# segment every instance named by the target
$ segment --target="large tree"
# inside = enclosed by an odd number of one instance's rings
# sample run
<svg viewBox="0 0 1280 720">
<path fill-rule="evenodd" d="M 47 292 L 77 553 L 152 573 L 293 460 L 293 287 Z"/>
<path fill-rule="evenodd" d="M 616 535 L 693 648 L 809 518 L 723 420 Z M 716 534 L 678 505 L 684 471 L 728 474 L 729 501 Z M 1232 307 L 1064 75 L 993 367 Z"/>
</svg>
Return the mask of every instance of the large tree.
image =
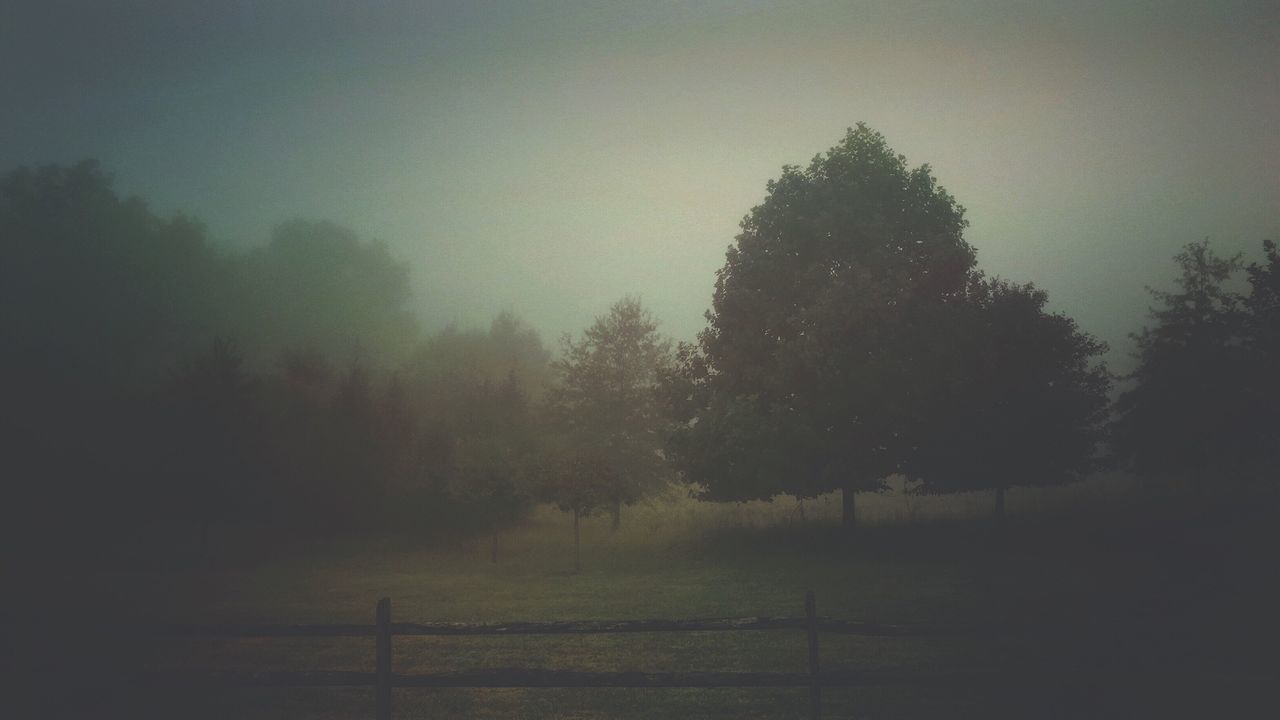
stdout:
<svg viewBox="0 0 1280 720">
<path fill-rule="evenodd" d="M 1175 258 L 1181 272 L 1176 291 L 1149 290 L 1159 304 L 1150 310 L 1151 325 L 1132 337 L 1137 345 L 1138 368 L 1131 374 L 1132 387 L 1122 394 L 1117 403 L 1116 450 L 1140 472 L 1167 472 L 1189 475 L 1197 495 L 1202 491 L 1204 475 L 1220 471 L 1242 459 L 1248 437 L 1249 386 L 1242 381 L 1248 370 L 1245 320 L 1240 297 L 1229 289 L 1228 282 L 1241 265 L 1238 255 L 1224 259 L 1213 252 L 1207 241 L 1188 244 Z"/>
<path fill-rule="evenodd" d="M 914 435 L 921 445 L 907 456 L 906 470 L 930 493 L 994 489 L 996 522 L 1003 525 L 1005 492 L 1011 486 L 1058 484 L 1074 480 L 1097 466 L 1109 411 L 1108 392 L 1112 378 L 1098 358 L 1106 351 L 1106 345 L 1079 330 L 1071 317 L 1046 311 L 1047 293 L 1034 287 L 974 276 L 965 303 L 947 307 L 948 321 L 938 330 L 945 336 L 945 362 L 936 363 L 940 394 Z"/>
<path fill-rule="evenodd" d="M 578 340 L 565 336 L 563 354 L 553 365 L 559 377 L 549 396 L 549 407 L 574 456 L 590 455 L 594 460 L 588 465 L 608 468 L 599 475 L 599 495 L 612 512 L 614 529 L 618 526 L 622 506 L 637 501 L 664 483 L 667 478 L 662 448 L 665 437 L 665 417 L 660 408 L 657 394 L 659 377 L 670 364 L 670 342 L 657 331 L 657 324 L 638 299 L 627 297 L 615 303 L 606 315 L 598 317 Z"/>
<path fill-rule="evenodd" d="M 976 256 L 964 237 L 964 211 L 935 180 L 928 165 L 910 168 L 904 157 L 893 152 L 880 134 L 859 123 L 835 147 L 803 168 L 788 165 L 767 187 L 767 198 L 747 215 L 719 273 L 708 326 L 695 349 L 687 349 L 671 393 L 681 425 L 671 446 L 687 479 L 703 484 L 709 498 L 734 500 L 766 498 L 786 491 L 803 497 L 843 489 L 845 522 L 852 523 L 854 492 L 881 488 L 883 478 L 897 471 L 913 441 L 909 434 L 927 401 L 938 306 L 962 300 Z"/>
<path fill-rule="evenodd" d="M 113 546 L 112 540 L 160 517 L 155 504 L 160 479 L 154 392 L 178 358 L 207 342 L 225 264 L 205 240 L 203 227 L 186 217 L 157 217 L 142 200 L 117 196 L 110 177 L 90 160 L 68 167 L 20 168 L 0 177 L 0 390 L 0 434 L 7 440 L 0 467 L 8 492 L 0 518 L 0 537 L 6 549 L 26 547 L 29 534 L 44 536 L 46 549 L 81 558 Z"/>
</svg>

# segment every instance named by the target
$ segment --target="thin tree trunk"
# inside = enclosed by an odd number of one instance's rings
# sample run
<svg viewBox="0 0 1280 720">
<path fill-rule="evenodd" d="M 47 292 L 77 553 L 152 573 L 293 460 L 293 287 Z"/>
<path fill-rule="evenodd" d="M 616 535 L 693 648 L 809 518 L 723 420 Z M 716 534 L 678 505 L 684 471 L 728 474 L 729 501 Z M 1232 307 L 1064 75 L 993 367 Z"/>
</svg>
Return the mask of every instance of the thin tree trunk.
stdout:
<svg viewBox="0 0 1280 720">
<path fill-rule="evenodd" d="M 852 486 L 852 481 L 842 488 L 842 513 L 841 520 L 843 528 L 847 531 L 853 531 L 856 523 L 855 512 L 855 491 Z"/>
<path fill-rule="evenodd" d="M 576 507 L 573 511 L 574 543 L 574 573 L 580 572 L 580 511 Z"/>
<path fill-rule="evenodd" d="M 611 532 L 616 532 L 620 529 L 621 519 L 621 511 L 622 503 L 619 501 L 615 501 L 611 507 Z"/>
</svg>

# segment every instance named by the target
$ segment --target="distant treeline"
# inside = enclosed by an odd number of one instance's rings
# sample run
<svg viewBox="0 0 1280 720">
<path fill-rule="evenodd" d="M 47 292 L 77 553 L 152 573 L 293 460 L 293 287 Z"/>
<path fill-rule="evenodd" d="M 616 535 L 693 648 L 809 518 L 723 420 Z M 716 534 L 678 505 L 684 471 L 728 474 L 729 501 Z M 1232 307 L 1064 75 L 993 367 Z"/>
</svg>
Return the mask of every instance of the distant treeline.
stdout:
<svg viewBox="0 0 1280 720">
<path fill-rule="evenodd" d="M 1068 482 L 1105 465 L 1189 476 L 1198 490 L 1207 480 L 1268 478 L 1280 443 L 1280 384 L 1276 376 L 1280 312 L 1277 248 L 1267 241 L 1261 264 L 1215 256 L 1207 242 L 1191 243 L 1175 258 L 1183 274 L 1175 290 L 1153 292 L 1151 326 L 1136 335 L 1140 363 L 1114 404 L 1102 345 L 1065 315 L 1048 313 L 1043 290 L 984 276 L 966 240 L 963 208 L 935 182 L 927 165 L 911 169 L 877 133 L 861 125 L 806 168 L 788 166 L 748 216 L 717 277 L 708 326 L 696 342 L 673 349 L 639 301 L 624 297 L 554 356 L 516 315 L 499 314 L 488 329 L 421 333 L 412 314 L 408 267 L 381 245 L 327 222 L 292 221 L 277 227 L 266 245 L 242 253 L 220 250 L 192 218 L 158 218 L 141 200 L 120 198 L 95 163 L 16 170 L 0 181 L 0 310 L 3 327 L 5 546 L 12 559 L 91 558 L 123 548 L 181 547 L 205 556 L 221 527 L 270 527 L 293 538 L 381 528 L 427 535 L 496 533 L 538 501 L 555 502 L 578 518 L 605 509 L 620 523 L 622 507 L 680 480 L 706 499 L 731 501 L 843 491 L 846 522 L 852 523 L 855 493 L 880 490 L 889 475 L 907 475 L 924 493 L 994 489 L 998 518 L 1009 486 Z M 1249 291 L 1235 294 L 1230 279 L 1246 269 Z"/>
<path fill-rule="evenodd" d="M 487 329 L 421 333 L 410 309 L 409 269 L 384 248 L 329 222 L 292 221 L 278 226 L 265 246 L 236 254 L 217 248 L 191 218 L 158 218 L 140 199 L 119 197 L 95 162 L 19 170 L 0 181 L 0 232 L 8 259 L 0 268 L 3 290 L 6 451 L 4 455 L 6 548 L 14 560 L 81 557 L 151 548 L 182 556 L 206 556 L 224 527 L 270 528 L 281 537 L 312 537 L 375 529 L 424 534 L 491 533 L 520 518 L 536 499 L 559 503 L 579 516 L 603 507 L 615 510 L 669 479 L 656 452 L 663 439 L 654 388 L 669 347 L 637 300 L 621 299 L 579 340 L 565 340 L 563 359 L 555 363 L 536 332 L 510 312 L 497 315 Z"/>
<path fill-rule="evenodd" d="M 446 331 L 423 337 L 410 310 L 409 270 L 383 247 L 331 223 L 296 221 L 278 225 L 267 245 L 238 254 L 214 247 L 200 224 L 186 217 L 159 218 L 139 199 L 121 199 L 94 162 L 72 166 L 18 169 L 0 182 L 0 231 L 7 259 L 0 265 L 3 323 L 5 530 L 19 556 L 33 548 L 91 554 L 133 540 L 194 548 L 207 543 L 210 526 L 230 521 L 264 523 L 301 532 L 336 532 L 398 519 L 405 524 L 462 526 L 470 521 L 477 498 L 465 490 L 527 432 L 529 403 L 546 393 L 551 359 L 536 333 L 509 313 L 498 316 L 487 331 Z"/>
</svg>

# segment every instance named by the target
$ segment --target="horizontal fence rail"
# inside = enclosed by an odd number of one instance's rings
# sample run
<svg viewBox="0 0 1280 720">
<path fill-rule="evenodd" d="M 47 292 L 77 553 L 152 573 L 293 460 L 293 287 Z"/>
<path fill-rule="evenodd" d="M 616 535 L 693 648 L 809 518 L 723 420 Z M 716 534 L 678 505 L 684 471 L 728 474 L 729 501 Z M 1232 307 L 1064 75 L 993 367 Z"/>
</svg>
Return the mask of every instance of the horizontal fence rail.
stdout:
<svg viewBox="0 0 1280 720">
<path fill-rule="evenodd" d="M 973 633 L 974 627 L 884 624 L 817 617 L 814 592 L 805 594 L 805 617 L 756 617 L 673 620 L 661 619 L 604 621 L 598 620 L 492 623 L 391 623 L 390 599 L 378 600 L 374 624 L 173 624 L 156 628 L 165 636 L 214 638 L 309 637 L 375 637 L 375 672 L 327 671 L 216 671 L 197 674 L 160 672 L 148 675 L 152 679 L 183 686 L 212 685 L 288 687 L 374 687 L 377 720 L 391 719 L 391 688 L 769 688 L 792 687 L 810 689 L 810 717 L 821 718 L 821 688 L 916 684 L 964 684 L 991 678 L 989 673 L 974 671 L 932 673 L 889 670 L 822 671 L 819 663 L 818 632 L 879 637 L 948 636 Z M 808 672 L 609 672 L 514 668 L 494 668 L 396 676 L 391 669 L 392 636 L 496 636 L 679 632 L 768 631 L 805 630 L 808 638 Z"/>
<path fill-rule="evenodd" d="M 407 675 L 391 675 L 391 686 L 395 688 L 572 688 L 595 687 L 631 688 L 770 688 L 811 686 L 813 678 L 809 673 L 692 671 L 684 672 L 644 672 L 572 671 L 517 668 L 489 668 L 483 669 Z M 208 671 L 197 675 L 184 672 L 149 672 L 146 678 L 183 686 L 297 687 L 377 687 L 376 673 L 352 671 Z M 822 687 L 853 687 L 928 684 L 967 684 L 991 679 L 991 673 L 980 671 L 956 671 L 941 673 L 871 670 L 867 671 L 823 671 L 817 676 Z"/>
<path fill-rule="evenodd" d="M 539 635 L 544 634 L 600 634 L 621 633 L 799 630 L 808 628 L 806 618 L 774 617 L 744 617 L 677 620 L 652 619 L 611 621 L 561 621 L 484 624 L 443 622 L 425 623 L 391 623 L 390 628 L 393 635 L 418 636 Z M 199 624 L 171 624 L 157 629 L 163 635 L 208 637 L 374 637 L 377 625 Z M 818 618 L 817 629 L 826 633 L 883 637 L 932 636 L 971 634 L 976 629 L 956 626 L 901 625 Z"/>
</svg>

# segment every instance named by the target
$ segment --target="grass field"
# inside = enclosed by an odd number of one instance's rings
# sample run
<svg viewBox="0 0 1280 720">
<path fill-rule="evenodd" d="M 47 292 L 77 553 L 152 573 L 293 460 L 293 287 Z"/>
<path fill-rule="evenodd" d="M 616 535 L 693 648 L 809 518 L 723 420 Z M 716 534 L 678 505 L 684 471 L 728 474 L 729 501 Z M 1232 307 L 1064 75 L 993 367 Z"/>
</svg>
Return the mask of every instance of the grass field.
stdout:
<svg viewBox="0 0 1280 720">
<path fill-rule="evenodd" d="M 488 539 L 427 548 L 405 537 L 295 544 L 266 555 L 227 539 L 221 557 L 211 566 L 67 574 L 45 586 L 47 612 L 86 620 L 111 616 L 116 623 L 193 622 L 371 623 L 377 597 L 391 597 L 396 621 L 474 621 L 802 615 L 805 589 L 817 592 L 819 614 L 848 619 L 983 625 L 997 630 L 959 638 L 859 638 L 822 636 L 824 668 L 982 669 L 1035 674 L 1035 683 L 1002 681 L 967 687 L 826 690 L 826 717 L 1066 717 L 1207 716 L 1252 710 L 1267 700 L 1276 676 L 1272 614 L 1277 602 L 1273 511 L 1258 508 L 1230 517 L 1162 499 L 1135 509 L 1085 485 L 1059 497 L 1013 492 L 1008 505 L 1016 520 L 1002 539 L 972 516 L 987 512 L 989 497 L 945 499 L 894 496 L 860 498 L 861 530 L 849 538 L 833 522 L 839 499 L 750 505 L 717 507 L 674 497 L 626 511 L 622 530 L 611 534 L 606 517 L 584 523 L 582 572 L 573 574 L 569 520 L 555 509 L 540 508 L 528 523 L 500 536 L 497 563 L 490 563 Z M 398 673 L 506 666 L 593 670 L 806 670 L 805 639 L 801 631 L 479 638 L 397 638 L 393 665 Z M 537 690 L 397 690 L 396 717 L 589 718 L 675 718 L 804 717 L 808 707 L 804 690 Z M 348 670 L 372 670 L 372 639 L 143 640 L 91 625 L 97 636 L 63 639 L 62 648 L 78 643 L 76 668 Z M 89 716 L 113 703 L 153 717 L 372 718 L 371 690 L 241 689 L 193 696 L 130 688 L 114 700 L 101 692 L 59 694 L 53 703 L 71 716 Z M 1123 509 L 1101 510 L 1105 500 Z"/>
</svg>

